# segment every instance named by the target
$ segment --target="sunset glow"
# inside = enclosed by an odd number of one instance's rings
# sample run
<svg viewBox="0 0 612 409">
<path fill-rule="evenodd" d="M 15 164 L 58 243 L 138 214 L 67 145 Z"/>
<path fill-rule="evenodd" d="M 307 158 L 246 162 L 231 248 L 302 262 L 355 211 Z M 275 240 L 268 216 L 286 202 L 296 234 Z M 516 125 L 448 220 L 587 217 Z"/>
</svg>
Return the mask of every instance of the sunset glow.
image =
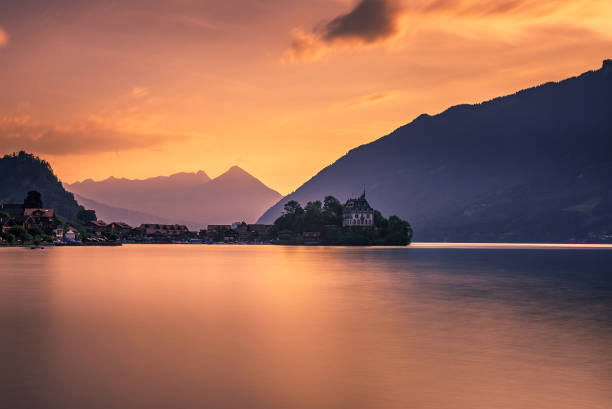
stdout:
<svg viewBox="0 0 612 409">
<path fill-rule="evenodd" d="M 424 112 L 432 114 L 458 103 L 474 103 L 551 80 L 557 80 L 599 67 L 603 59 L 612 56 L 612 3 L 608 0 L 446 0 L 394 1 L 390 0 L 230 1 L 135 1 L 121 2 L 68 0 L 43 2 L 2 2 L 0 15 L 0 154 L 25 149 L 50 161 L 63 182 L 72 182 L 86 178 L 101 179 L 111 176 L 138 178 L 202 169 L 214 177 L 236 164 L 285 195 L 349 150 L 383 136 Z"/>
</svg>

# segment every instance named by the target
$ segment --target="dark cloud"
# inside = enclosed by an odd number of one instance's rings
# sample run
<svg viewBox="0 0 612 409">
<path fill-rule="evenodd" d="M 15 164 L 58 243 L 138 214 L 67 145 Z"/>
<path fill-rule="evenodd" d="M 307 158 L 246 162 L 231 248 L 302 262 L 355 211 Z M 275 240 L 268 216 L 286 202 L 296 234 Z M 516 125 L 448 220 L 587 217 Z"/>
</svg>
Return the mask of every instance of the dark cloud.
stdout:
<svg viewBox="0 0 612 409">
<path fill-rule="evenodd" d="M 67 126 L 61 126 L 46 124 L 31 120 L 27 115 L 22 117 L 8 117 L 0 118 L 0 152 L 7 152 L 25 149 L 41 154 L 59 155 L 82 154 L 90 154 L 119 151 L 142 148 L 149 148 L 158 146 L 168 142 L 186 140 L 185 136 L 177 136 L 161 134 L 145 134 L 109 129 L 94 122 L 89 122 Z"/>
<path fill-rule="evenodd" d="M 293 30 L 293 38 L 290 46 L 283 56 L 283 61 L 308 60 L 315 60 L 326 53 L 335 42 L 353 42 L 365 44 L 369 44 L 384 40 L 392 36 L 398 32 L 398 22 L 402 10 L 399 4 L 399 0 L 361 0 L 350 12 L 336 17 L 321 27 L 310 32 L 305 32 L 300 29 Z"/>
<path fill-rule="evenodd" d="M 356 39 L 366 42 L 374 42 L 380 39 L 389 37 L 397 32 L 397 18 L 401 9 L 395 0 L 361 0 L 353 10 L 346 14 L 336 17 L 325 26 L 325 31 L 321 39 L 330 42 L 339 39 Z"/>
</svg>

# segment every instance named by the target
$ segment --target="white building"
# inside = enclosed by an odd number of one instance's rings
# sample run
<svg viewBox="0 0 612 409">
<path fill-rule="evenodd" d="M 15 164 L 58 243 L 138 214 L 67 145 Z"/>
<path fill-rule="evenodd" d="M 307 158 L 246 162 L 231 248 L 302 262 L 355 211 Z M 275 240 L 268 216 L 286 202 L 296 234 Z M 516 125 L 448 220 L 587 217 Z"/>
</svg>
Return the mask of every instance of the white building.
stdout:
<svg viewBox="0 0 612 409">
<path fill-rule="evenodd" d="M 373 210 L 367 201 L 364 193 L 357 199 L 349 199 L 344 206 L 343 215 L 343 227 L 348 226 L 352 226 L 373 227 L 374 223 Z"/>
<path fill-rule="evenodd" d="M 65 233 L 65 238 L 69 240 L 76 240 L 76 236 L 77 232 L 71 228 Z"/>
</svg>

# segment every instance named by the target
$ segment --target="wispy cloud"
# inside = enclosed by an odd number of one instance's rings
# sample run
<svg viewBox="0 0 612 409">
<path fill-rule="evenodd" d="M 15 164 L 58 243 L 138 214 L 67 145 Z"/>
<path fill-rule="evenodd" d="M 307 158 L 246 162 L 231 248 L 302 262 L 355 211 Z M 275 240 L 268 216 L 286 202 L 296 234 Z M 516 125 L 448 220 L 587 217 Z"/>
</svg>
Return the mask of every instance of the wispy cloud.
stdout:
<svg viewBox="0 0 612 409">
<path fill-rule="evenodd" d="M 383 102 L 395 96 L 396 92 L 378 92 L 380 93 L 375 93 L 361 96 L 357 98 L 353 99 L 349 101 L 344 105 L 347 107 L 356 107 L 370 105 L 378 103 Z"/>
<path fill-rule="evenodd" d="M 132 96 L 137 97 L 144 97 L 149 95 L 150 93 L 150 89 L 146 87 L 133 87 L 131 91 Z"/>
<path fill-rule="evenodd" d="M 50 124 L 37 121 L 26 115 L 21 116 L 7 116 L 0 119 L 0 151 L 5 152 L 14 151 L 23 149 L 42 154 L 58 155 L 81 154 L 89 154 L 155 147 L 170 142 L 182 141 L 188 139 L 186 135 L 143 133 L 110 128 L 95 120 L 89 120 L 67 125 Z"/>
</svg>

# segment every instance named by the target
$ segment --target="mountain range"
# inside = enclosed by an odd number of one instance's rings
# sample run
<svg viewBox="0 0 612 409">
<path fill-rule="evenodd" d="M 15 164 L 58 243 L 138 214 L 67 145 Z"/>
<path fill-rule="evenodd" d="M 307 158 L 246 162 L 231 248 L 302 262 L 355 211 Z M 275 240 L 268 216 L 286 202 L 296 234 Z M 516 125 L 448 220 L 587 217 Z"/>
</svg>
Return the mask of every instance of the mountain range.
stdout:
<svg viewBox="0 0 612 409">
<path fill-rule="evenodd" d="M 237 221 L 255 222 L 262 212 L 278 201 L 282 196 L 239 167 L 235 166 L 213 180 L 203 171 L 192 173 L 179 173 L 169 176 L 162 176 L 139 180 L 112 177 L 101 181 L 94 181 L 89 179 L 71 184 L 64 184 L 67 190 L 75 193 L 79 203 L 95 209 L 99 218 L 106 221 L 123 221 L 131 225 L 138 225 L 142 223 L 174 223 L 185 224 L 191 229 L 205 228 L 209 224 L 228 224 Z"/>
<path fill-rule="evenodd" d="M 286 201 L 296 200 L 302 204 L 332 194 L 343 200 L 359 195 L 365 187 L 368 201 L 385 215 L 397 215 L 412 222 L 416 241 L 586 242 L 612 241 L 612 60 L 606 60 L 600 69 L 558 82 L 551 82 L 475 105 L 459 105 L 433 116 L 424 114 L 386 136 L 350 151 L 265 212 L 258 222 L 271 224 L 281 213 Z"/>
</svg>

